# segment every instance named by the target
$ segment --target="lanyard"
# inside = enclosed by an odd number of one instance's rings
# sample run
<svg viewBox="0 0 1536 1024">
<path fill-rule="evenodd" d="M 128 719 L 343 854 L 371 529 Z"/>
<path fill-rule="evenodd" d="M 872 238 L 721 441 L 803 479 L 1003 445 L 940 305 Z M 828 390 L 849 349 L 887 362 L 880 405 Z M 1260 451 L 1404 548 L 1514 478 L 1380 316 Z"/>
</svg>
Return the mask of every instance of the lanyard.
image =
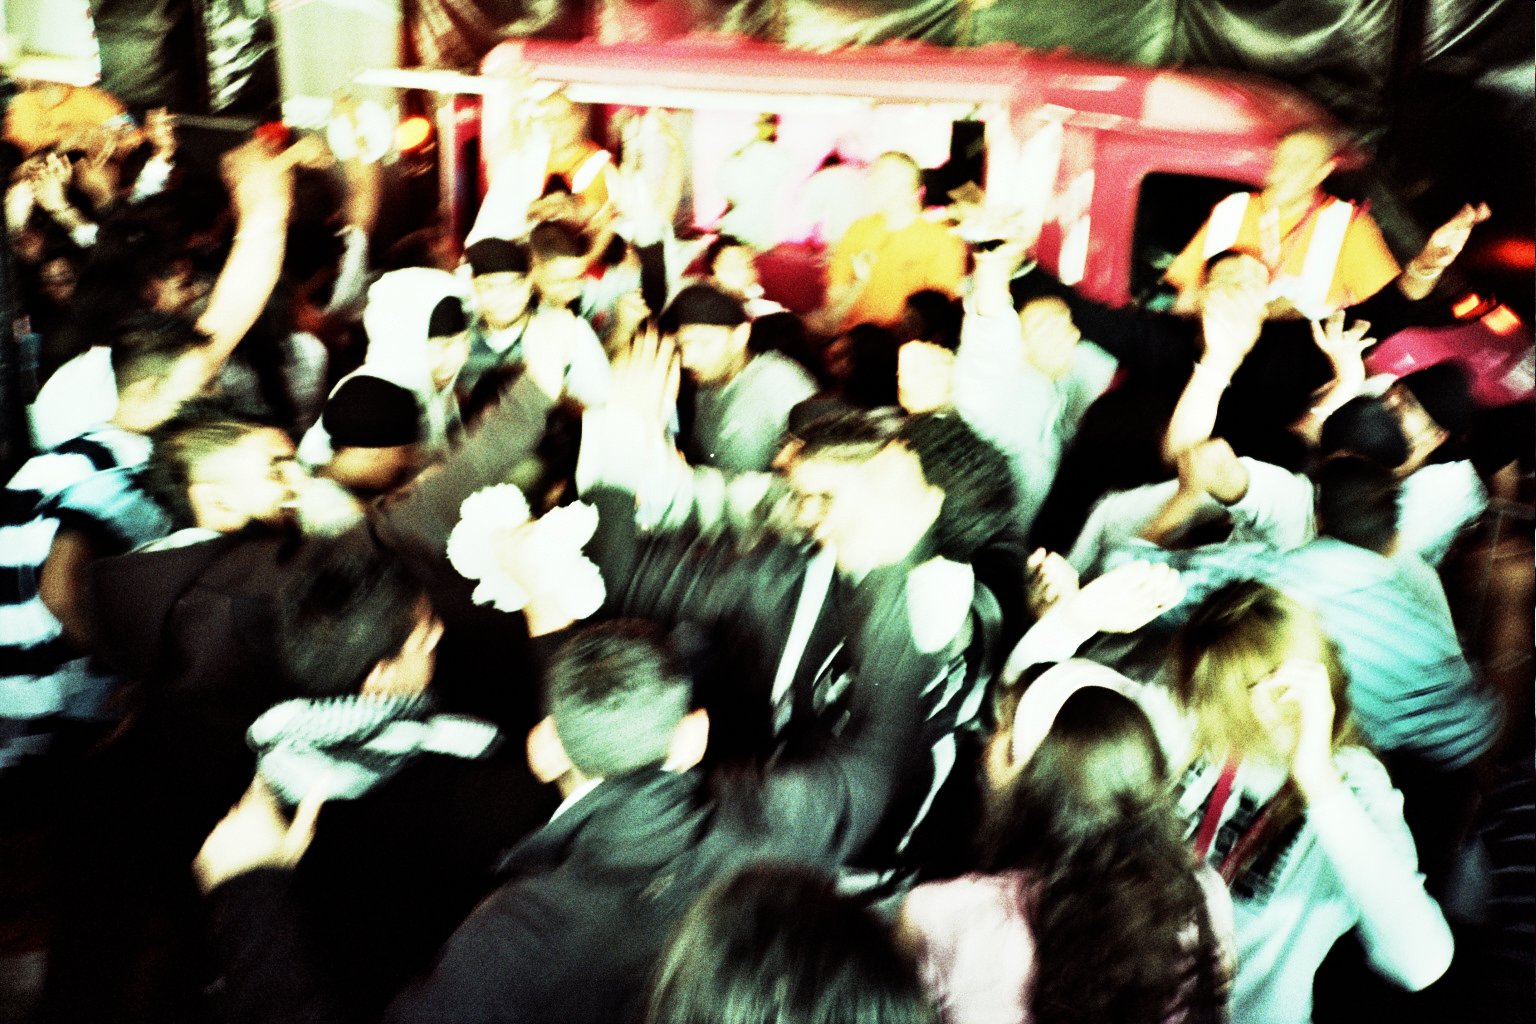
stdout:
<svg viewBox="0 0 1536 1024">
<path fill-rule="evenodd" d="M 1204 814 L 1196 839 L 1195 850 L 1197 862 L 1204 862 L 1218 831 L 1222 812 L 1232 793 L 1238 766 L 1236 761 L 1228 760 L 1224 765 Z M 1276 801 L 1272 798 L 1260 811 L 1227 853 L 1217 870 L 1225 882 L 1231 883 L 1241 868 L 1251 857 L 1254 848 L 1265 833 L 1265 827 Z"/>
<path fill-rule="evenodd" d="M 1266 205 L 1260 217 L 1260 233 L 1264 262 L 1268 264 L 1272 273 L 1279 274 L 1300 232 L 1329 199 L 1325 196 L 1315 194 L 1311 204 L 1306 213 L 1282 236 L 1280 232 L 1279 211 Z"/>
</svg>

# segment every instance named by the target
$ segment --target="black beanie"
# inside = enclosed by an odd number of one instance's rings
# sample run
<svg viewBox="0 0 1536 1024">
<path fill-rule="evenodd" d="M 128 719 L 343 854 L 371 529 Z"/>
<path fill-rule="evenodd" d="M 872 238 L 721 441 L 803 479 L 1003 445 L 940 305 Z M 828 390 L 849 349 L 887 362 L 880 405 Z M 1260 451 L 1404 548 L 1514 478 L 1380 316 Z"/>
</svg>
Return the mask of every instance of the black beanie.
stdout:
<svg viewBox="0 0 1536 1024">
<path fill-rule="evenodd" d="M 530 268 L 530 251 L 525 243 L 496 238 L 485 238 L 466 248 L 464 255 L 471 268 L 473 277 L 497 273 L 511 273 L 526 274 Z"/>
<path fill-rule="evenodd" d="M 420 412 L 416 398 L 412 392 L 379 377 L 360 375 L 346 380 L 328 400 L 322 418 L 322 424 L 330 437 L 333 448 L 388 448 L 418 443 L 421 436 Z"/>
<path fill-rule="evenodd" d="M 1468 376 L 1464 368 L 1454 361 L 1445 361 L 1401 377 L 1396 383 L 1410 392 L 1436 424 L 1452 435 L 1460 434 L 1469 426 L 1476 407 L 1471 395 Z"/>
<path fill-rule="evenodd" d="M 1345 452 L 1366 458 L 1386 468 L 1395 469 L 1409 457 L 1409 447 L 1399 422 L 1381 398 L 1362 395 L 1352 399 L 1328 416 L 1321 429 L 1317 454 L 1324 456 Z"/>
<path fill-rule="evenodd" d="M 710 285 L 697 284 L 685 288 L 676 295 L 661 316 L 659 325 L 663 334 L 674 334 L 680 327 L 695 324 L 735 327 L 749 320 L 742 300 Z"/>
<path fill-rule="evenodd" d="M 452 337 L 462 333 L 468 329 L 468 320 L 461 301 L 451 295 L 442 299 L 433 310 L 429 319 L 428 338 Z"/>
</svg>

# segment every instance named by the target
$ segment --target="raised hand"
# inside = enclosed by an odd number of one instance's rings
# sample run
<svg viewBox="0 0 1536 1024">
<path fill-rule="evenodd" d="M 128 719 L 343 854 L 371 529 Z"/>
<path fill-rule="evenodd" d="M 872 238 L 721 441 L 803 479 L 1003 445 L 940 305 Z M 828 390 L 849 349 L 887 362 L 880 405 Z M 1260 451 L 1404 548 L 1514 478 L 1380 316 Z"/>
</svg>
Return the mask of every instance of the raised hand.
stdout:
<svg viewBox="0 0 1536 1024">
<path fill-rule="evenodd" d="M 661 335 L 653 323 L 635 334 L 631 344 L 615 356 L 612 369 L 613 378 L 610 402 L 621 404 L 636 414 L 649 426 L 660 432 L 668 425 L 675 405 L 680 381 L 681 365 L 674 341 Z"/>
<path fill-rule="evenodd" d="M 1135 560 L 1105 573 L 1081 588 L 1065 607 L 1074 621 L 1097 632 L 1126 633 L 1135 632 L 1183 600 L 1185 589 L 1178 572 L 1170 566 Z"/>
<path fill-rule="evenodd" d="M 239 875 L 263 868 L 291 869 L 296 866 L 313 839 L 318 814 L 324 798 L 319 794 L 313 794 L 300 803 L 291 822 L 285 818 L 274 794 L 258 775 L 240 800 L 209 834 L 193 863 L 193 872 L 204 893 Z"/>
<path fill-rule="evenodd" d="M 1254 687 L 1250 699 L 1255 718 L 1268 735 L 1275 752 L 1283 761 L 1303 795 L 1314 793 L 1320 787 L 1337 782 L 1338 777 L 1332 765 L 1332 731 L 1335 707 L 1326 666 L 1316 662 L 1288 661 Z"/>
<path fill-rule="evenodd" d="M 1421 252 L 1410 264 L 1410 269 L 1418 268 L 1425 272 L 1442 271 L 1458 257 L 1464 248 L 1474 227 L 1490 218 L 1492 212 L 1484 202 L 1475 206 L 1467 204 L 1445 223 L 1435 230 Z"/>
<path fill-rule="evenodd" d="M 1032 553 L 1027 560 L 1028 582 L 1028 602 L 1032 613 L 1038 619 L 1060 602 L 1077 594 L 1079 590 L 1079 577 L 1075 568 L 1060 554 L 1041 548 Z"/>
</svg>

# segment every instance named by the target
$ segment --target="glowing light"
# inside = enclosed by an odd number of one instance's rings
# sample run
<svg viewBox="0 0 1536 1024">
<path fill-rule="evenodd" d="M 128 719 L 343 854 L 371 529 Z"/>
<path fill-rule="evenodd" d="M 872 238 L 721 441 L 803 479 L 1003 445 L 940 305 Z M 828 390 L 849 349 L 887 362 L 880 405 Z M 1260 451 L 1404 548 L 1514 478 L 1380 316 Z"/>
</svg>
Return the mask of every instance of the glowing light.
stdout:
<svg viewBox="0 0 1536 1024">
<path fill-rule="evenodd" d="M 1536 241 L 1529 239 L 1511 238 L 1499 242 L 1490 247 L 1489 254 L 1494 261 L 1512 268 L 1530 268 L 1536 264 Z"/>
<path fill-rule="evenodd" d="M 428 119 L 421 116 L 410 116 L 401 121 L 395 129 L 396 148 L 402 152 L 410 152 L 418 149 L 425 145 L 431 137 L 432 127 Z"/>
<path fill-rule="evenodd" d="M 1453 314 L 1458 318 L 1465 318 L 1483 303 L 1481 297 L 1475 293 L 1468 293 L 1455 303 L 1452 307 Z"/>
<path fill-rule="evenodd" d="M 1506 335 L 1517 329 L 1521 324 L 1520 318 L 1505 306 L 1500 305 L 1487 314 L 1483 319 L 1484 324 L 1495 333 L 1501 335 Z"/>
</svg>

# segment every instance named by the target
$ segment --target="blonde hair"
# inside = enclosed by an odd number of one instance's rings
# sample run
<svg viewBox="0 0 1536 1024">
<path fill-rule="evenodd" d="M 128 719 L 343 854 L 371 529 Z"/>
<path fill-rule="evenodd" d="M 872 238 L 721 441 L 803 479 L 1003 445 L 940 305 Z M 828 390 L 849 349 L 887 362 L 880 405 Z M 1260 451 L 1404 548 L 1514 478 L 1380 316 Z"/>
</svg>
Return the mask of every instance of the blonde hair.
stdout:
<svg viewBox="0 0 1536 1024">
<path fill-rule="evenodd" d="M 1325 635 L 1316 615 L 1268 585 L 1252 580 L 1229 583 L 1204 599 L 1175 638 L 1173 652 L 1174 688 L 1180 704 L 1195 717 L 1197 747 L 1209 754 L 1238 756 L 1269 751 L 1268 736 L 1253 714 L 1249 690 L 1302 650 L 1326 666 L 1334 702 L 1333 749 L 1356 741 L 1347 691 L 1347 677 L 1332 641 Z"/>
</svg>

